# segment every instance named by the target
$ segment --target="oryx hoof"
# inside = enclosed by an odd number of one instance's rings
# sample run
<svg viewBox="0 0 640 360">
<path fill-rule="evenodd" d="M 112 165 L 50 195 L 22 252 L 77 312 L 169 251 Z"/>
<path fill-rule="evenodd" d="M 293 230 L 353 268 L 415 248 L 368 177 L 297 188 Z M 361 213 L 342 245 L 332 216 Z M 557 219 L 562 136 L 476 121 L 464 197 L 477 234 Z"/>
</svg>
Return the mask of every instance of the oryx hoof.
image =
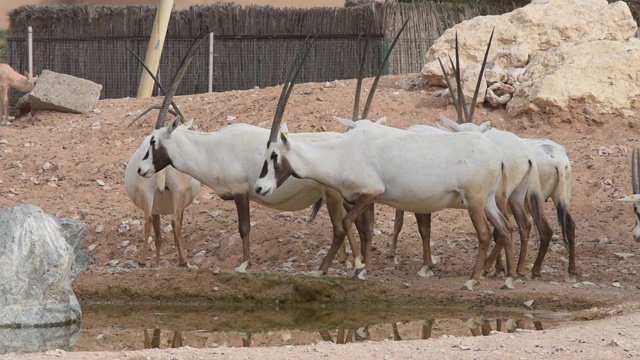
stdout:
<svg viewBox="0 0 640 360">
<path fill-rule="evenodd" d="M 576 283 L 577 281 L 577 275 L 575 274 L 569 274 L 565 275 L 565 282 L 570 283 Z"/>
<path fill-rule="evenodd" d="M 421 277 L 426 278 L 434 276 L 434 274 L 433 272 L 428 265 L 424 266 L 423 266 L 419 272 L 416 274 Z"/>
<path fill-rule="evenodd" d="M 245 261 L 239 266 L 233 269 L 237 273 L 246 273 L 248 268 L 249 268 L 250 264 L 248 261 Z"/>
<path fill-rule="evenodd" d="M 186 262 L 182 264 L 179 264 L 180 267 L 183 267 L 189 269 L 198 269 L 198 267 L 194 265 L 192 265 L 188 262 Z"/>
<path fill-rule="evenodd" d="M 477 280 L 471 279 L 467 281 L 466 281 L 462 287 L 461 286 L 460 290 L 465 291 L 473 291 L 473 287 L 479 283 Z"/>
<path fill-rule="evenodd" d="M 365 276 L 366 274 L 366 268 L 361 268 L 355 270 L 353 278 L 355 280 L 366 280 Z"/>
<path fill-rule="evenodd" d="M 513 278 L 511 277 L 507 277 L 504 284 L 502 285 L 500 289 L 503 290 L 514 290 L 515 288 L 513 284 Z"/>
<path fill-rule="evenodd" d="M 392 256 L 391 258 L 390 256 L 391 263 L 394 265 L 399 265 L 400 263 L 400 261 L 399 256 Z"/>
<path fill-rule="evenodd" d="M 345 269 L 352 269 L 353 267 L 352 263 L 348 260 L 345 260 L 344 265 Z"/>
</svg>

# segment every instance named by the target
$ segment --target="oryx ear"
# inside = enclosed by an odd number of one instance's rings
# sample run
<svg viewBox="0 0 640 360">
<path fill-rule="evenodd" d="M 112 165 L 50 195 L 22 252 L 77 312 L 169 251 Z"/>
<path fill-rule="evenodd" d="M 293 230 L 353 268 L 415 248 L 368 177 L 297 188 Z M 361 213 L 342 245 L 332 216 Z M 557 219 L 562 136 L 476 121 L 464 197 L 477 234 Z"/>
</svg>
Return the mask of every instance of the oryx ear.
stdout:
<svg viewBox="0 0 640 360">
<path fill-rule="evenodd" d="M 450 128 L 446 127 L 438 122 L 436 121 L 435 123 L 437 128 L 444 131 L 451 133 L 452 132 Z"/>
<path fill-rule="evenodd" d="M 484 132 L 488 130 L 492 129 L 492 125 L 491 121 L 487 121 L 483 123 L 478 127 L 480 128 L 480 132 Z"/>
<path fill-rule="evenodd" d="M 342 118 L 335 116 L 334 115 L 334 119 L 339 122 L 345 126 L 349 129 L 354 129 L 357 125 L 355 121 L 348 119 Z"/>
<path fill-rule="evenodd" d="M 634 202 L 638 200 L 640 200 L 640 194 L 633 194 L 617 200 L 621 201 L 630 202 Z"/>
<path fill-rule="evenodd" d="M 283 144 L 283 145 L 288 146 L 288 134 L 289 136 L 288 128 L 286 124 L 282 124 L 280 128 L 279 135 L 280 138 Z"/>
<path fill-rule="evenodd" d="M 181 124 L 184 126 L 189 129 L 192 125 L 194 121 L 194 118 L 191 118 L 191 119 Z"/>
<path fill-rule="evenodd" d="M 376 124 L 385 126 L 386 124 L 387 126 L 387 118 L 388 117 L 384 116 L 382 117 L 376 121 L 375 122 Z"/>
<path fill-rule="evenodd" d="M 441 114 L 439 114 L 440 117 L 443 122 L 453 130 L 453 132 L 460 132 L 461 130 L 458 123 L 448 118 Z"/>
<path fill-rule="evenodd" d="M 171 125 L 169 126 L 168 133 L 171 134 L 179 125 L 180 127 L 181 121 L 180 117 L 176 117 L 173 121 Z"/>
</svg>

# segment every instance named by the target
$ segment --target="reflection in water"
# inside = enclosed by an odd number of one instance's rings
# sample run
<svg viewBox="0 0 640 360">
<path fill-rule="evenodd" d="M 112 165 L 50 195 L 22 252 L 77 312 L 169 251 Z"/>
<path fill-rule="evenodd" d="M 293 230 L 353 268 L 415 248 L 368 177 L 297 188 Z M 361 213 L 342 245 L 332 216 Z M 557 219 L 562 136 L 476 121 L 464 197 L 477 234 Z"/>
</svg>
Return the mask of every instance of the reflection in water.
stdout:
<svg viewBox="0 0 640 360">
<path fill-rule="evenodd" d="M 42 352 L 55 349 L 61 349 L 67 351 L 72 351 L 80 336 L 81 329 L 78 324 L 71 324 L 71 325 L 55 327 L 36 327 L 16 328 L 0 328 L 0 354 L 15 353 L 25 353 Z"/>
<path fill-rule="evenodd" d="M 380 311 L 368 312 L 365 316 L 348 311 L 311 308 L 297 309 L 235 310 L 174 308 L 160 307 L 142 310 L 135 307 L 101 307 L 86 309 L 83 321 L 82 335 L 75 346 L 66 347 L 71 351 L 111 351 L 188 346 L 195 348 L 304 345 L 324 341 L 340 344 L 363 341 L 410 340 L 437 338 L 444 336 L 485 336 L 497 332 L 511 332 L 518 328 L 539 330 L 543 329 L 540 319 L 545 322 L 545 328 L 564 322 L 556 315 L 539 312 L 528 314 L 502 312 L 498 313 L 485 312 L 481 315 L 463 312 L 440 312 L 429 309 L 397 309 L 391 314 Z M 13 348 L 9 351 L 18 352 L 22 350 Z"/>
<path fill-rule="evenodd" d="M 156 348 L 160 348 L 161 338 L 161 328 L 154 328 L 152 336 L 149 336 L 148 330 L 144 328 L 144 349 Z M 182 331 L 176 330 L 172 332 L 174 333 L 171 341 L 169 345 L 172 348 L 178 348 L 183 346 L 183 340 Z"/>
<path fill-rule="evenodd" d="M 337 344 L 345 344 L 351 342 L 360 342 L 368 340 L 372 340 L 370 326 L 348 327 L 341 326 L 333 330 L 337 332 L 334 340 L 330 330 L 324 329 L 319 331 L 320 338 L 324 341 L 328 341 Z M 496 331 L 503 332 L 514 332 L 518 329 L 531 329 L 529 323 L 533 324 L 533 330 L 544 330 L 541 321 L 536 320 L 532 321 L 519 319 L 510 319 L 496 318 Z M 489 336 L 493 330 L 491 323 L 492 319 L 488 319 L 481 317 L 461 318 L 462 326 L 468 328 L 473 336 Z M 436 323 L 436 319 L 429 319 L 422 321 L 421 326 L 420 339 L 431 339 L 433 327 Z M 409 340 L 415 339 L 410 337 L 403 338 L 400 334 L 399 327 L 397 322 L 393 322 L 391 325 L 392 336 L 394 341 Z M 251 333 L 240 332 L 243 347 L 251 347 Z M 382 339 L 373 339 L 374 340 L 384 340 Z"/>
</svg>

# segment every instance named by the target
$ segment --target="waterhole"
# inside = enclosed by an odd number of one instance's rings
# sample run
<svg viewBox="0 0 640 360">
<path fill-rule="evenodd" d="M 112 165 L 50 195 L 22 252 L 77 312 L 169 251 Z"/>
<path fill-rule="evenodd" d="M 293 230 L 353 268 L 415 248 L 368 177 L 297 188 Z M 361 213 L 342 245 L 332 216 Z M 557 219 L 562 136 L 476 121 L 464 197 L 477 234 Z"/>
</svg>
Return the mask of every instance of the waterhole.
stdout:
<svg viewBox="0 0 640 360">
<path fill-rule="evenodd" d="M 565 326 L 571 321 L 569 313 L 541 311 L 528 311 L 521 309 L 504 309 L 494 312 L 455 311 L 423 307 L 371 309 L 356 311 L 352 309 L 306 308 L 268 308 L 247 309 L 241 308 L 207 309 L 185 306 L 133 306 L 93 305 L 84 307 L 82 324 L 52 328 L 0 329 L 0 339 L 13 339 L 1 344 L 0 353 L 18 353 L 41 352 L 54 349 L 62 349 L 66 351 L 115 351 L 188 346 L 193 348 L 282 346 L 312 344 L 321 341 L 329 341 L 339 344 L 362 341 L 397 341 L 436 338 L 447 336 L 489 336 L 495 332 L 536 331 Z"/>
</svg>

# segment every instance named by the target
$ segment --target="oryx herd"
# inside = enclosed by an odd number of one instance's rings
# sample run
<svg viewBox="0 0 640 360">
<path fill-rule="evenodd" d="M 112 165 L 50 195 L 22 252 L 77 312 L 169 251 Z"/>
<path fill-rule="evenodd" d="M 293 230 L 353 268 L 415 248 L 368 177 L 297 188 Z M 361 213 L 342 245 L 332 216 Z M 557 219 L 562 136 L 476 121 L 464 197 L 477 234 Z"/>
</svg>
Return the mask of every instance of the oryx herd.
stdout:
<svg viewBox="0 0 640 360">
<path fill-rule="evenodd" d="M 159 214 L 173 214 L 172 226 L 180 265 L 189 266 L 181 241 L 182 212 L 194 200 L 202 183 L 213 190 L 221 199 L 234 201 L 237 207 L 239 230 L 243 245 L 243 262 L 235 271 L 245 272 L 251 264 L 250 241 L 250 200 L 281 211 L 297 211 L 313 206 L 313 215 L 326 203 L 333 229 L 333 238 L 329 251 L 316 274 L 326 274 L 336 254 L 341 249 L 341 260 L 346 261 L 344 238 L 348 238 L 354 257 L 355 275 L 362 278 L 370 262 L 375 202 L 397 209 L 392 248 L 394 255 L 404 210 L 415 213 L 423 243 L 424 266 L 419 274 L 426 277 L 433 274 L 430 240 L 431 213 L 447 208 L 466 209 L 478 236 L 478 251 L 471 277 L 462 287 L 469 290 L 495 265 L 497 270 L 502 270 L 502 248 L 506 255 L 506 275 L 503 287 L 511 290 L 516 276 L 540 277 L 543 260 L 553 235 L 544 210 L 544 202 L 550 197 L 555 205 L 564 243 L 569 253 L 567 281 L 576 281 L 575 244 L 575 225 L 569 212 L 571 195 L 571 163 L 563 146 L 547 139 L 524 139 L 510 132 L 495 129 L 489 122 L 478 125 L 472 124 L 475 99 L 467 111 L 462 91 L 456 38 L 456 62 L 450 61 L 459 92 L 451 92 L 458 114 L 458 122 L 441 116 L 443 123 L 437 126 L 417 125 L 404 130 L 385 125 L 386 117 L 374 122 L 368 119 L 368 113 L 380 74 L 376 77 L 362 115 L 358 116 L 358 104 L 364 58 L 361 65 L 352 119 L 337 119 L 347 126 L 347 132 L 289 133 L 281 123 L 288 98 L 291 94 L 298 74 L 314 42 L 308 40 L 297 67 L 290 70 L 279 100 L 270 130 L 246 124 L 233 124 L 214 132 L 206 133 L 189 130 L 193 119 L 183 124 L 184 118 L 172 99 L 195 50 L 203 38 L 199 35 L 185 55 L 164 98 L 155 128 L 145 139 L 131 158 L 126 170 L 125 183 L 129 198 L 145 213 L 144 245 L 138 261 L 145 265 L 147 254 L 146 245 L 152 225 L 155 231 L 156 267 L 159 261 L 160 237 Z M 540 248 L 531 272 L 526 274 L 527 250 L 532 224 L 536 227 L 540 240 Z M 521 243 L 519 259 L 516 264 L 510 215 L 515 219 Z M 172 103 L 177 117 L 164 127 Z M 353 230 L 354 223 L 360 236 L 361 247 L 357 248 Z M 496 243 L 489 254 L 492 238 Z"/>
</svg>

